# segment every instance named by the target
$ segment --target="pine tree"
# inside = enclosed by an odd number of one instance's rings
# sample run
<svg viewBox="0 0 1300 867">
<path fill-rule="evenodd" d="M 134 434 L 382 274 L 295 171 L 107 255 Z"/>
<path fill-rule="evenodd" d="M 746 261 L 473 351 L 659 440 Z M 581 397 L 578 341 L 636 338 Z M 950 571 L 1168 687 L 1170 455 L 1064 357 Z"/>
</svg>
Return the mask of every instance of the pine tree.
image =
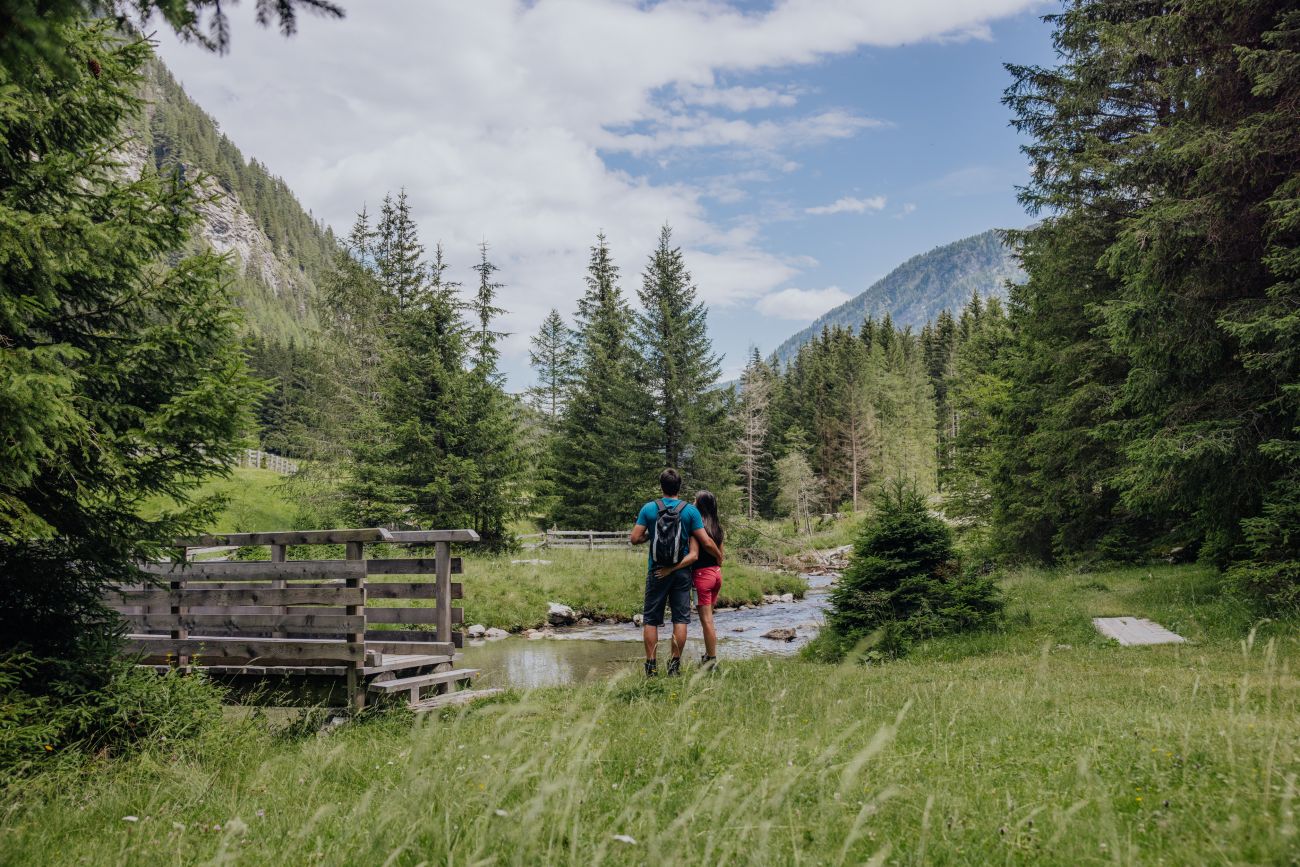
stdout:
<svg viewBox="0 0 1300 867">
<path fill-rule="evenodd" d="M 555 505 L 548 519 L 555 525 L 577 529 L 613 529 L 626 527 L 639 503 L 639 496 L 651 494 L 658 460 L 654 454 L 650 397 L 638 384 L 635 374 L 640 361 L 633 350 L 631 334 L 633 317 L 618 286 L 619 270 L 612 259 L 605 236 L 601 233 L 591 251 L 586 278 L 586 291 L 579 300 L 573 338 L 576 366 L 571 398 L 562 413 L 555 443 L 553 492 Z"/>
<path fill-rule="evenodd" d="M 199 531 L 214 517 L 217 502 L 194 499 L 194 486 L 223 472 L 253 422 L 248 410 L 258 397 L 237 338 L 239 321 L 224 287 L 228 277 L 220 258 L 208 252 L 190 253 L 197 214 L 196 191 L 174 174 L 128 178 L 112 155 L 124 123 L 141 111 L 136 93 L 150 49 L 145 40 L 124 37 L 103 20 L 82 26 L 51 23 L 44 33 L 60 47 L 57 63 L 34 58 L 17 75 L 0 65 L 0 306 L 0 556 L 0 651 L 22 644 L 40 656 L 79 661 L 68 668 L 81 680 L 110 654 L 120 620 L 100 604 L 106 585 L 139 583 L 135 561 L 160 558 L 173 537 Z M 156 518 L 142 518 L 146 499 L 179 502 Z M 45 690 L 61 671 L 42 668 Z"/>
<path fill-rule="evenodd" d="M 573 345 L 573 336 L 557 309 L 552 309 L 544 319 L 537 334 L 531 339 L 530 361 L 538 377 L 538 384 L 529 389 L 529 394 L 535 407 L 553 420 L 557 419 L 565 406 L 575 367 L 575 351 Z"/>
<path fill-rule="evenodd" d="M 658 446 L 664 465 L 682 468 L 688 476 L 701 467 L 690 466 L 690 454 L 702 445 L 702 440 L 713 436 L 721 417 L 716 399 L 709 393 L 719 377 L 719 364 L 707 332 L 707 311 L 697 294 L 680 249 L 672 246 L 671 229 L 665 224 L 644 275 L 639 295 L 642 309 L 636 319 L 636 337 L 644 363 L 642 380 L 654 395 Z"/>
<path fill-rule="evenodd" d="M 393 308 L 400 313 L 419 303 L 426 284 L 423 261 L 424 248 L 418 239 L 418 231 L 411 213 L 407 193 L 403 188 L 395 199 L 390 195 L 384 197 L 378 227 L 371 241 L 374 272 Z"/>
<path fill-rule="evenodd" d="M 753 519 L 756 515 L 759 483 L 767 471 L 769 424 L 769 411 L 772 389 L 772 374 L 755 348 L 741 376 L 739 399 L 736 406 L 737 424 L 740 430 L 737 448 L 744 487 L 744 506 L 747 517 Z"/>
</svg>

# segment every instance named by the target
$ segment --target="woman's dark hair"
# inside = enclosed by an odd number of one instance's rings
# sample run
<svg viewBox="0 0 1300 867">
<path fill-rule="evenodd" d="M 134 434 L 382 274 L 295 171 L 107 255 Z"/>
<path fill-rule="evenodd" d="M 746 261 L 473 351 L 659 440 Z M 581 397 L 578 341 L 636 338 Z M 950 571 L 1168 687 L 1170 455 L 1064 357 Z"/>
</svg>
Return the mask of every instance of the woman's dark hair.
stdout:
<svg viewBox="0 0 1300 867">
<path fill-rule="evenodd" d="M 725 534 L 718 517 L 718 507 L 715 495 L 707 490 L 703 490 L 696 493 L 695 498 L 695 504 L 702 517 L 704 529 L 717 545 L 722 545 Z"/>
</svg>

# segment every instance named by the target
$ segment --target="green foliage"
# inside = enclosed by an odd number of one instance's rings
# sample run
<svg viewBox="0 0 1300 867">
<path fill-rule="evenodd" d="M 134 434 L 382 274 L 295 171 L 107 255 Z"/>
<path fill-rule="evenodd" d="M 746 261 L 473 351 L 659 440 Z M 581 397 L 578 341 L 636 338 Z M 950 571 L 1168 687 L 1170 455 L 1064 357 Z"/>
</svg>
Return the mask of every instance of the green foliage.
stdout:
<svg viewBox="0 0 1300 867">
<path fill-rule="evenodd" d="M 0 64 L 13 69 L 49 64 L 67 72 L 73 61 L 65 54 L 62 27 L 98 17 L 120 20 L 124 25 L 131 16 L 143 27 L 156 15 L 161 16 L 182 39 L 195 41 L 210 49 L 225 52 L 229 43 L 229 20 L 220 0 L 8 0 L 0 10 Z M 296 32 L 298 12 L 302 9 L 334 17 L 342 17 L 342 8 L 329 0 L 256 0 L 256 21 L 265 27 L 275 21 L 286 36 Z"/>
<path fill-rule="evenodd" d="M 637 383 L 638 359 L 631 342 L 632 314 L 618 285 L 619 272 L 602 233 L 591 249 L 584 295 L 579 299 L 574 331 L 577 370 L 572 390 L 553 441 L 553 498 L 548 523 L 578 529 L 623 529 L 630 525 L 640 497 L 652 495 L 656 465 L 648 393 Z"/>
<path fill-rule="evenodd" d="M 23 653 L 13 653 L 0 657 L 0 771 L 9 774 L 24 774 L 71 756 L 123 756 L 150 744 L 182 742 L 216 726 L 221 720 L 221 692 L 200 673 L 186 676 L 174 671 L 163 675 L 120 661 L 107 666 L 102 683 L 91 685 L 73 680 L 58 680 L 36 694 L 23 686 L 49 677 L 51 662 Z"/>
<path fill-rule="evenodd" d="M 810 653 L 838 657 L 876 631 L 883 629 L 878 650 L 887 656 L 903 656 L 912 640 L 985 627 L 995 623 L 1002 610 L 1001 596 L 991 578 L 974 570 L 962 570 L 957 560 L 950 529 L 930 513 L 924 497 L 913 487 L 897 483 L 881 491 L 876 502 L 876 515 L 863 526 L 849 564 L 832 593 L 832 609 L 827 619 L 827 637 Z"/>
<path fill-rule="evenodd" d="M 136 89 L 150 50 L 144 41 L 122 39 L 107 22 L 58 29 L 69 63 L 31 68 L 19 83 L 0 70 L 0 441 L 0 575 L 0 643 L 28 646 L 41 657 L 98 657 L 106 652 L 117 622 L 99 603 L 105 584 L 136 581 L 135 560 L 157 557 L 166 543 L 207 523 L 215 504 L 191 499 L 196 483 L 221 474 L 250 424 L 248 409 L 260 391 L 249 378 L 237 338 L 239 323 L 226 291 L 223 261 L 207 252 L 184 256 L 196 219 L 194 191 L 177 178 L 125 178 L 109 155 L 124 123 L 140 110 Z M 140 516 L 141 502 L 162 495 L 182 505 L 150 518 Z"/>
</svg>

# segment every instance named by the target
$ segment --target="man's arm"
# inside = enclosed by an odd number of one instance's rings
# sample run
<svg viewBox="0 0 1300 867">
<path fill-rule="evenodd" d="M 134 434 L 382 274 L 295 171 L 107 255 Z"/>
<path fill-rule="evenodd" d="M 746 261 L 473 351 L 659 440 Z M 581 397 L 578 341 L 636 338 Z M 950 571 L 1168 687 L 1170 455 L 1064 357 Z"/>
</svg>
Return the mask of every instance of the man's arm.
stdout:
<svg viewBox="0 0 1300 867">
<path fill-rule="evenodd" d="M 638 523 L 633 526 L 629 538 L 630 545 L 638 545 L 648 541 L 648 535 L 647 528 L 643 525 Z"/>
<path fill-rule="evenodd" d="M 663 579 L 675 572 L 689 567 L 697 561 L 699 553 L 699 544 L 693 536 L 688 539 L 688 552 L 681 561 L 670 567 L 661 567 L 655 570 L 656 577 Z"/>
<path fill-rule="evenodd" d="M 694 531 L 692 535 L 692 539 L 698 541 L 699 545 L 715 559 L 720 566 L 723 562 L 723 556 L 722 551 L 705 529 L 701 528 Z"/>
</svg>

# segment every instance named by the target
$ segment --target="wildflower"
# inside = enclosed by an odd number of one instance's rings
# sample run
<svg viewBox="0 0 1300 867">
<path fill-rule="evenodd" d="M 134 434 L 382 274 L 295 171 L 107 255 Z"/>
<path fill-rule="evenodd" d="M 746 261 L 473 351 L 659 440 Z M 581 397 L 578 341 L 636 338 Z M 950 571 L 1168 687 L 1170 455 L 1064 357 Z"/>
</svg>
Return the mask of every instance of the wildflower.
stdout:
<svg viewBox="0 0 1300 867">
<path fill-rule="evenodd" d="M 494 811 L 497 816 L 501 817 L 505 817 L 509 816 L 509 811 L 499 808 Z"/>
<path fill-rule="evenodd" d="M 45 744 L 44 746 L 44 750 L 48 752 L 49 751 L 53 751 L 53 747 L 49 744 Z"/>
<path fill-rule="evenodd" d="M 139 821 L 138 817 L 134 815 L 128 815 L 123 817 L 123 821 L 134 823 Z"/>
<path fill-rule="evenodd" d="M 614 840 L 630 845 L 637 845 L 637 841 L 631 836 L 622 834 L 612 835 Z"/>
</svg>

